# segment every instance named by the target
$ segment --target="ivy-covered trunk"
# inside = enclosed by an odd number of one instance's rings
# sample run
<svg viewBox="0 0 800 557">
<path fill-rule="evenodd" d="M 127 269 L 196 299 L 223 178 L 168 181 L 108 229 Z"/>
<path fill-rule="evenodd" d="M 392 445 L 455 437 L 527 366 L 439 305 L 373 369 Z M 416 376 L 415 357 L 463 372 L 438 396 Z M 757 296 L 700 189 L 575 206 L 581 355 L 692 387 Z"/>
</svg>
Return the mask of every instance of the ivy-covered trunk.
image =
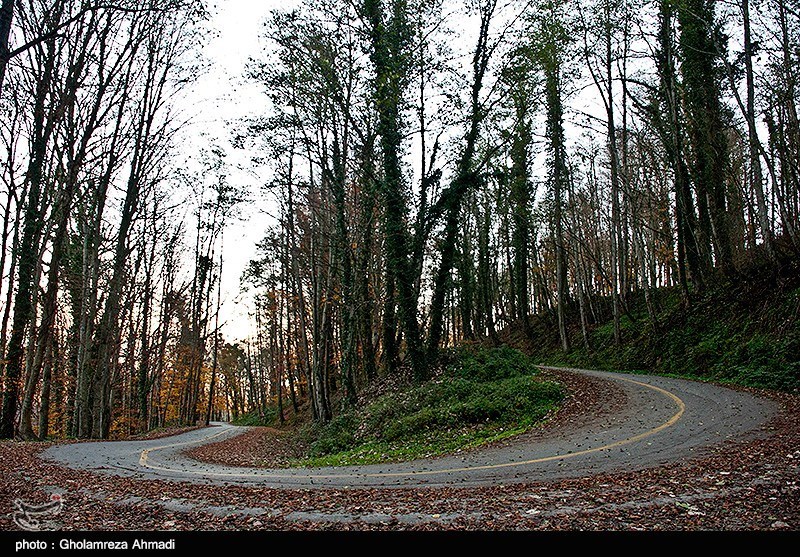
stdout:
<svg viewBox="0 0 800 557">
<path fill-rule="evenodd" d="M 401 107 L 408 66 L 407 51 L 410 34 L 407 19 L 407 6 L 405 0 L 392 0 L 387 10 L 382 0 L 365 0 L 363 4 L 364 13 L 368 21 L 372 49 L 371 57 L 375 73 L 375 99 L 377 111 L 377 127 L 382 153 L 382 178 L 377 182 L 383 203 L 383 225 L 385 240 L 387 283 L 395 286 L 400 320 L 405 339 L 407 356 L 415 378 L 422 381 L 427 375 L 427 368 L 422 347 L 417 312 L 417 300 L 410 256 L 411 244 L 407 227 L 408 206 L 401 167 L 402 129 Z"/>
</svg>

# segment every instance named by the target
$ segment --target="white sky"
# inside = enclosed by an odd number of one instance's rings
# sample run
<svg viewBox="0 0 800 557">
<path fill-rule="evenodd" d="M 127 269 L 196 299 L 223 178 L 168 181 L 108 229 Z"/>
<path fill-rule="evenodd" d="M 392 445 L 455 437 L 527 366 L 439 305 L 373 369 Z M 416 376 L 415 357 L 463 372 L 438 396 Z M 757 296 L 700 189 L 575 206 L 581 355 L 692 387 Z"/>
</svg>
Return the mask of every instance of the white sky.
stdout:
<svg viewBox="0 0 800 557">
<path fill-rule="evenodd" d="M 211 17 L 210 26 L 215 32 L 207 41 L 201 56 L 210 63 L 207 71 L 195 82 L 187 93 L 187 103 L 192 122 L 185 135 L 191 139 L 186 146 L 187 151 L 216 144 L 224 148 L 228 154 L 228 181 L 249 193 L 254 201 L 241 208 L 241 221 L 233 222 L 226 228 L 224 236 L 222 291 L 223 301 L 220 317 L 225 337 L 230 340 L 243 339 L 251 333 L 247 300 L 238 297 L 240 276 L 250 260 L 256 255 L 256 244 L 264 235 L 268 222 L 263 210 L 267 208 L 267 202 L 260 198 L 260 187 L 263 178 L 242 170 L 249 167 L 248 153 L 233 149 L 229 144 L 230 130 L 235 129 L 236 121 L 251 114 L 261 112 L 266 108 L 266 100 L 258 84 L 246 83 L 244 76 L 247 62 L 265 49 L 264 23 L 272 9 L 291 7 L 295 0 L 225 0 L 210 6 Z"/>
</svg>

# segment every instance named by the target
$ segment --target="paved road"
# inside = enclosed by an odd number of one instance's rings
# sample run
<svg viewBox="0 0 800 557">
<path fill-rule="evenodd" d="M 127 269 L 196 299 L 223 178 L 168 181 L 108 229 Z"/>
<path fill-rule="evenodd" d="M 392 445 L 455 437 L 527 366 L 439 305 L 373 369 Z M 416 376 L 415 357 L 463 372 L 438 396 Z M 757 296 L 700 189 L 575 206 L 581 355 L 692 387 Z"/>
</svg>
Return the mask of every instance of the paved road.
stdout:
<svg viewBox="0 0 800 557">
<path fill-rule="evenodd" d="M 301 488 L 332 487 L 398 487 L 482 485 L 588 476 L 606 472 L 639 469 L 690 458 L 718 443 L 759 434 L 760 427 L 778 411 L 774 402 L 715 385 L 670 378 L 578 370 L 570 370 L 612 382 L 624 391 L 624 403 L 617 413 L 595 419 L 576 420 L 576 425 L 563 427 L 537 435 L 522 435 L 510 443 L 453 456 L 384 465 L 291 469 L 258 469 L 201 463 L 181 454 L 188 447 L 222 440 L 239 434 L 245 429 L 221 423 L 168 438 L 146 441 L 92 442 L 52 446 L 43 453 L 43 457 L 74 468 L 132 477 L 218 484 L 233 484 Z"/>
</svg>

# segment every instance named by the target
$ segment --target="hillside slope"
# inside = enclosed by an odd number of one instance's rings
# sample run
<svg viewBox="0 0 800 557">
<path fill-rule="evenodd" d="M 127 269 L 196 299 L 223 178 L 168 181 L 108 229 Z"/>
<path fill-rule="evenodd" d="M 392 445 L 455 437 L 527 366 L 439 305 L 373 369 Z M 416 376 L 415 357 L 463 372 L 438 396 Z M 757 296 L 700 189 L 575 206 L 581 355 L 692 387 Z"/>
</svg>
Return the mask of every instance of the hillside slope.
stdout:
<svg viewBox="0 0 800 557">
<path fill-rule="evenodd" d="M 775 271 L 766 272 L 764 268 L 750 270 L 731 280 L 721 279 L 703 295 L 697 295 L 687 303 L 677 288 L 653 290 L 649 294 L 651 311 L 642 291 L 632 295 L 625 302 L 626 311 L 621 318 L 621 344 L 615 346 L 609 299 L 592 301 L 596 320 L 588 326 L 588 348 L 584 342 L 577 308 L 571 308 L 569 329 L 574 348 L 568 353 L 561 352 L 554 316 L 546 314 L 535 316 L 531 323 L 531 333 L 528 338 L 518 324 L 507 328 L 499 334 L 500 342 L 519 348 L 542 363 L 599 369 L 666 374 L 788 391 L 800 389 L 800 265 L 791 261 Z"/>
</svg>

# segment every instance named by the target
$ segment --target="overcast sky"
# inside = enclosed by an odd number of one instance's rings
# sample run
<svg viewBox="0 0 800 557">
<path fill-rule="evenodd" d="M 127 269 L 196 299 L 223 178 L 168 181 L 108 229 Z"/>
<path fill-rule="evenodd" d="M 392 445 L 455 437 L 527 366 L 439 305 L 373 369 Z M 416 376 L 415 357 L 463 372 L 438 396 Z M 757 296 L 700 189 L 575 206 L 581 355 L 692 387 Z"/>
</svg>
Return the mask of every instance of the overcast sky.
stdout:
<svg viewBox="0 0 800 557">
<path fill-rule="evenodd" d="M 232 223 L 225 231 L 223 274 L 223 305 L 220 321 L 225 323 L 223 331 L 228 340 L 241 339 L 250 334 L 250 321 L 247 315 L 249 307 L 246 299 L 238 299 L 240 277 L 249 260 L 255 256 L 255 245 L 264 235 L 269 220 L 262 212 L 268 209 L 268 203 L 259 197 L 260 186 L 265 177 L 236 169 L 249 167 L 249 154 L 229 147 L 230 130 L 236 125 L 236 121 L 265 107 L 265 99 L 258 84 L 248 83 L 244 77 L 247 61 L 264 50 L 264 23 L 272 9 L 292 7 L 294 0 L 225 0 L 209 6 L 212 15 L 209 27 L 213 30 L 206 42 L 201 56 L 211 65 L 187 92 L 186 110 L 193 119 L 186 136 L 194 139 L 187 142 L 186 149 L 190 150 L 214 144 L 227 147 L 229 167 L 229 182 L 247 191 L 254 201 L 242 207 L 241 221 Z"/>
</svg>

